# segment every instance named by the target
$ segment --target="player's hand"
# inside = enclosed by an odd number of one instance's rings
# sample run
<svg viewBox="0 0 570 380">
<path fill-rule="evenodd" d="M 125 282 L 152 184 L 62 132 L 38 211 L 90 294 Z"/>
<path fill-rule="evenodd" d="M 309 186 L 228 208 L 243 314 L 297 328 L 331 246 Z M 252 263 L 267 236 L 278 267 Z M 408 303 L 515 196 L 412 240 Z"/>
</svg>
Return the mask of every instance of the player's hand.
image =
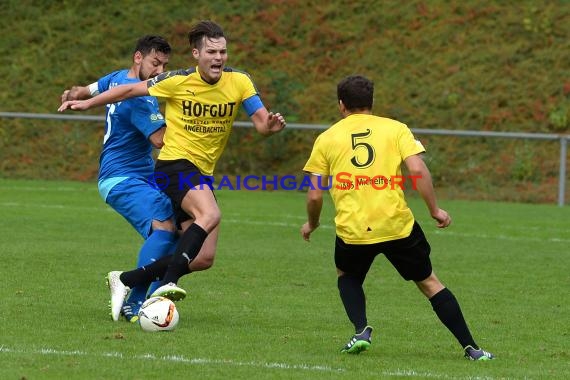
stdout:
<svg viewBox="0 0 570 380">
<path fill-rule="evenodd" d="M 433 219 L 436 220 L 438 229 L 439 228 L 444 228 L 448 227 L 451 223 L 451 218 L 450 216 L 445 210 L 441 209 L 437 209 L 437 210 L 432 216 Z"/>
<path fill-rule="evenodd" d="M 70 90 L 65 90 L 61 96 L 61 103 L 63 103 L 69 100 L 69 96 Z"/>
<path fill-rule="evenodd" d="M 318 228 L 318 225 L 313 227 L 313 226 L 310 225 L 309 222 L 307 222 L 303 224 L 300 231 L 302 236 L 305 241 L 310 241 L 310 236 L 312 232 Z"/>
<path fill-rule="evenodd" d="M 286 122 L 283 116 L 279 113 L 277 113 L 269 112 L 268 117 L 268 127 L 270 132 L 275 133 L 276 133 L 282 130 L 286 126 Z"/>
<path fill-rule="evenodd" d="M 80 111 L 89 109 L 87 102 L 88 101 L 78 100 L 73 100 L 71 101 L 64 101 L 58 109 L 58 112 L 62 112 L 68 109 Z"/>
</svg>

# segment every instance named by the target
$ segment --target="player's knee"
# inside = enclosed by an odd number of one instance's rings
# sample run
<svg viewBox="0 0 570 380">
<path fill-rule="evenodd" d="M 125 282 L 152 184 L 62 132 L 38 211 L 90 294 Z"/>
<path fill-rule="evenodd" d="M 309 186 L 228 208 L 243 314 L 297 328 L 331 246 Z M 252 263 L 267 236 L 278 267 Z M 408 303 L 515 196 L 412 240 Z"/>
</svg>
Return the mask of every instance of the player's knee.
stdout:
<svg viewBox="0 0 570 380">
<path fill-rule="evenodd" d="M 161 221 L 157 220 L 153 220 L 152 223 L 152 229 L 156 231 L 156 230 L 160 230 L 174 233 L 175 231 L 176 233 L 176 228 L 175 223 L 171 220 Z"/>
<path fill-rule="evenodd" d="M 221 219 L 221 211 L 216 208 L 205 213 L 197 217 L 196 218 L 196 223 L 200 225 L 204 229 L 209 232 L 210 232 L 220 223 Z"/>
<path fill-rule="evenodd" d="M 215 227 L 220 223 L 221 219 L 221 212 L 219 208 L 217 208 L 210 213 L 210 218 L 212 226 L 213 229 Z"/>
<path fill-rule="evenodd" d="M 415 281 L 417 286 L 422 293 L 428 298 L 430 298 L 441 290 L 445 287 L 438 279 L 433 272 L 427 278 L 421 281 Z"/>
</svg>

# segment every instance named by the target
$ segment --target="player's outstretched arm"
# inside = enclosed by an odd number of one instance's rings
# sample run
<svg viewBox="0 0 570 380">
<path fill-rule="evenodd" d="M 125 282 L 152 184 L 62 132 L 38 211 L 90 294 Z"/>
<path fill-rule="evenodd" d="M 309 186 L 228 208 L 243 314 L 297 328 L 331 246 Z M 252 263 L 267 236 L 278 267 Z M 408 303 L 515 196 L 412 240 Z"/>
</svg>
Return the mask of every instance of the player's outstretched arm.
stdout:
<svg viewBox="0 0 570 380">
<path fill-rule="evenodd" d="M 251 119 L 256 129 L 260 134 L 265 135 L 270 135 L 281 131 L 286 126 L 286 122 L 284 117 L 279 113 L 269 112 L 264 106 L 255 112 L 251 117 Z"/>
<path fill-rule="evenodd" d="M 445 210 L 439 208 L 430 172 L 421 156 L 419 155 L 413 155 L 406 158 L 405 163 L 411 176 L 415 178 L 414 183 L 417 190 L 423 199 L 429 211 L 431 216 L 437 223 L 437 228 L 443 228 L 448 227 L 451 223 L 451 218 Z"/>
<path fill-rule="evenodd" d="M 126 99 L 139 96 L 144 96 L 149 94 L 148 92 L 147 81 L 137 83 L 120 85 L 112 88 L 96 96 L 86 100 L 64 101 L 58 109 L 59 112 L 63 112 L 67 109 L 76 110 L 85 110 L 96 107 L 117 102 Z"/>
<path fill-rule="evenodd" d="M 61 103 L 64 103 L 65 101 L 78 100 L 82 100 L 87 99 L 92 96 L 88 86 L 73 86 L 69 89 L 65 89 L 61 96 Z"/>
</svg>

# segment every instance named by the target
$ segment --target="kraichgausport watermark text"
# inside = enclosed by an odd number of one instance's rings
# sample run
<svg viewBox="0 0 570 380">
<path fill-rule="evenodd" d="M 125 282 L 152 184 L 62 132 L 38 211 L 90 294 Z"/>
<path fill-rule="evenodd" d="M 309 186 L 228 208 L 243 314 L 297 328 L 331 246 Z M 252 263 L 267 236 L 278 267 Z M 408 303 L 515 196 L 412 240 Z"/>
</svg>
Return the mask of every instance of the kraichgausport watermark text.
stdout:
<svg viewBox="0 0 570 380">
<path fill-rule="evenodd" d="M 153 187 L 160 190 L 166 190 L 171 184 L 179 190 L 201 190 L 205 189 L 218 190 L 247 190 L 251 191 L 262 190 L 272 190 L 301 191 L 311 189 L 329 190 L 333 189 L 338 190 L 357 190 L 369 188 L 376 190 L 396 190 L 417 189 L 417 181 L 422 177 L 418 175 L 377 175 L 373 177 L 345 172 L 340 172 L 331 176 L 316 176 L 316 185 L 311 179 L 311 175 L 307 174 L 302 176 L 286 175 L 243 175 L 229 176 L 223 175 L 217 179 L 213 176 L 209 176 L 198 173 L 177 173 L 169 175 L 162 172 L 156 172 L 147 179 Z"/>
</svg>

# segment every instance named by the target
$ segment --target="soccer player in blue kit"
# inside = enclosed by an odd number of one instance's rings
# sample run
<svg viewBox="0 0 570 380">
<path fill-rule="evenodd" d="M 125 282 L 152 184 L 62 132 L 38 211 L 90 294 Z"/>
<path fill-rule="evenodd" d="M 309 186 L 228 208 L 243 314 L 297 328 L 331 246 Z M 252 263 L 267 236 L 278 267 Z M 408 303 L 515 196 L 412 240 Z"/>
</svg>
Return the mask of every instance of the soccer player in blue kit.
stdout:
<svg viewBox="0 0 570 380">
<path fill-rule="evenodd" d="M 157 99 L 151 96 L 143 96 L 125 100 L 107 105 L 105 134 L 103 140 L 98 179 L 98 187 L 100 195 L 110 206 L 127 220 L 145 240 L 138 254 L 137 267 L 147 265 L 171 253 L 175 247 L 177 239 L 172 207 L 170 199 L 155 187 L 148 185 L 154 174 L 154 161 L 152 155 L 153 148 L 162 148 L 165 129 L 165 121 L 159 109 Z M 98 81 L 86 86 L 75 86 L 61 94 L 61 101 L 86 99 L 119 85 L 140 82 L 156 76 L 164 72 L 169 59 L 171 48 L 168 42 L 160 36 L 146 35 L 138 40 L 133 56 L 133 63 L 130 69 L 118 70 L 102 77 Z M 136 322 L 138 318 L 138 311 L 147 294 L 151 294 L 159 284 L 155 283 L 150 286 L 141 286 L 133 287 L 125 303 L 111 310 L 112 320 L 117 321 L 122 313 L 129 322 Z"/>
</svg>

